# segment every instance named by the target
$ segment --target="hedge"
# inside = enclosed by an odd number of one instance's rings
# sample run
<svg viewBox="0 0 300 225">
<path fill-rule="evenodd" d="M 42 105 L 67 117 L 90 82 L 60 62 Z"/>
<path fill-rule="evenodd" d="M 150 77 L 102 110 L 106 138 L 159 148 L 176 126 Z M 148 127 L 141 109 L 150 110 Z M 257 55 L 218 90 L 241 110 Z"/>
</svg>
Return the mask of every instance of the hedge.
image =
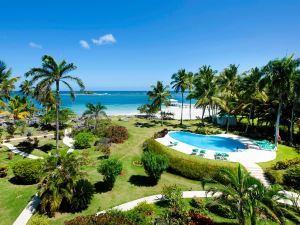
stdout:
<svg viewBox="0 0 300 225">
<path fill-rule="evenodd" d="M 151 151 L 159 154 L 164 155 L 168 158 L 169 162 L 169 169 L 173 172 L 177 174 L 181 175 L 187 178 L 198 180 L 208 179 L 212 179 L 216 177 L 220 169 L 226 168 L 231 170 L 236 171 L 237 163 L 219 161 L 207 159 L 189 155 L 179 152 L 161 144 L 153 139 L 148 139 L 145 143 L 145 150 Z"/>
<path fill-rule="evenodd" d="M 19 183 L 26 184 L 33 184 L 38 182 L 41 176 L 42 172 L 41 173 L 42 167 L 42 162 L 41 160 L 23 159 L 23 160 L 16 162 L 12 168 L 15 178 Z"/>
</svg>

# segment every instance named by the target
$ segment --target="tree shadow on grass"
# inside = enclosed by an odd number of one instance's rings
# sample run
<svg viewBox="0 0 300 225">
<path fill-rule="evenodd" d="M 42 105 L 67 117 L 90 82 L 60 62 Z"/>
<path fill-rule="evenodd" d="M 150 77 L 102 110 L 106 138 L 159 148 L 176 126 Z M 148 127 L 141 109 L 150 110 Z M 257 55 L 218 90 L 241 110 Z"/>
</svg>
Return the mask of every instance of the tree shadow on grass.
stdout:
<svg viewBox="0 0 300 225">
<path fill-rule="evenodd" d="M 11 184 L 18 185 L 32 185 L 38 183 L 36 182 L 23 182 L 19 180 L 15 177 L 13 177 L 8 180 Z"/>
<path fill-rule="evenodd" d="M 94 184 L 95 192 L 98 193 L 104 193 L 110 191 L 112 188 L 107 185 L 104 181 L 100 181 Z"/>
<path fill-rule="evenodd" d="M 138 175 L 133 175 L 129 178 L 129 182 L 134 185 L 137 186 L 141 186 L 150 187 L 155 185 L 155 184 L 148 176 Z"/>
</svg>

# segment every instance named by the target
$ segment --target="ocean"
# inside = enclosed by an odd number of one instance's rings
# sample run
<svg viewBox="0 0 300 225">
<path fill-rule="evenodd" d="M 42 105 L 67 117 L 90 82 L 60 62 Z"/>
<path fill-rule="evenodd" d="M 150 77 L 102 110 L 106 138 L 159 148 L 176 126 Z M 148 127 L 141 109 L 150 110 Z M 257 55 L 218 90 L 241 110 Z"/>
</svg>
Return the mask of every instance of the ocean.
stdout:
<svg viewBox="0 0 300 225">
<path fill-rule="evenodd" d="M 137 108 L 142 105 L 148 103 L 147 91 L 96 91 L 91 94 L 87 94 L 77 93 L 74 103 L 73 101 L 72 103 L 68 92 L 62 90 L 61 95 L 62 106 L 65 107 L 71 108 L 75 113 L 79 115 L 83 113 L 86 109 L 85 105 L 88 103 L 96 103 L 100 102 L 107 107 L 106 113 L 109 115 L 124 115 L 137 114 L 138 112 Z M 181 102 L 181 95 L 174 92 L 170 92 L 172 96 L 169 98 L 175 99 Z M 185 104 L 190 102 L 188 100 L 184 99 Z"/>
</svg>

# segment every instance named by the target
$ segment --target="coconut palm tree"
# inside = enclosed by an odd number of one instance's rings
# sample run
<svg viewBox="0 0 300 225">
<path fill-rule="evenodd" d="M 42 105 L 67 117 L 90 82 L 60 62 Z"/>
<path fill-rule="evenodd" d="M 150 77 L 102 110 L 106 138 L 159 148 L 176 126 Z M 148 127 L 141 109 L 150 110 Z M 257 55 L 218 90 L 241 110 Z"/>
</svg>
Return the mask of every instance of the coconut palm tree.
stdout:
<svg viewBox="0 0 300 225">
<path fill-rule="evenodd" d="M 96 124 L 95 129 L 97 128 L 99 116 L 101 115 L 106 116 L 105 110 L 107 109 L 106 106 L 105 106 L 100 103 L 92 104 L 93 103 L 90 103 L 86 104 L 86 106 L 87 110 L 83 113 L 83 115 L 87 115 L 92 116 L 95 118 Z"/>
<path fill-rule="evenodd" d="M 192 105 L 191 100 L 192 102 L 192 96 L 193 84 L 194 74 L 191 72 L 190 71 L 187 75 L 186 82 L 187 88 L 189 95 L 188 93 L 187 99 L 189 99 L 189 115 L 191 121 L 191 111 Z"/>
<path fill-rule="evenodd" d="M 202 123 L 204 123 L 204 115 L 207 107 L 208 105 L 209 113 L 210 116 L 210 110 L 215 103 L 216 103 L 216 99 L 218 98 L 217 93 L 217 86 L 215 74 L 217 73 L 217 71 L 212 69 L 210 66 L 205 65 L 200 68 L 198 72 L 195 76 L 194 79 L 194 88 L 193 95 L 197 100 L 197 101 L 195 105 L 197 107 L 201 107 L 203 108 L 202 113 Z"/>
<path fill-rule="evenodd" d="M 45 95 L 45 93 L 51 93 L 51 86 L 55 84 L 55 93 L 56 115 L 56 148 L 58 153 L 59 128 L 59 120 L 58 122 L 59 114 L 60 96 L 59 92 L 61 83 L 67 86 L 70 91 L 71 100 L 74 100 L 75 96 L 75 93 L 71 85 L 67 82 L 68 80 L 75 81 L 82 91 L 84 89 L 84 85 L 81 79 L 74 76 L 66 75 L 77 68 L 73 63 L 68 63 L 64 60 L 59 63 L 57 63 L 50 55 L 46 55 L 42 57 L 42 67 L 38 68 L 33 68 L 25 74 L 27 77 L 32 76 L 31 83 L 33 84 L 37 83 L 35 90 L 35 95 Z"/>
<path fill-rule="evenodd" d="M 12 73 L 12 69 L 10 68 L 8 69 L 6 65 L 3 61 L 0 60 L 0 104 L 3 108 L 5 105 L 4 100 L 10 98 L 10 92 L 14 90 L 15 88 L 15 84 L 19 79 L 19 77 L 11 77 Z"/>
<path fill-rule="evenodd" d="M 172 79 L 173 81 L 171 83 L 172 87 L 175 91 L 177 93 L 181 93 L 182 102 L 181 107 L 181 116 L 180 125 L 182 125 L 183 117 L 183 109 L 184 97 L 184 93 L 187 88 L 187 74 L 185 70 L 186 69 L 181 69 L 176 73 L 172 75 Z"/>
<path fill-rule="evenodd" d="M 290 123 L 289 131 L 290 135 L 290 144 L 294 143 L 293 142 L 294 126 L 295 121 L 295 116 L 294 116 L 297 103 L 298 101 L 299 103 L 300 89 L 300 70 L 298 70 L 292 75 L 291 82 L 291 95 L 292 107 Z"/>
<path fill-rule="evenodd" d="M 286 101 L 290 92 L 291 84 L 291 78 L 297 68 L 299 64 L 299 59 L 293 59 L 294 53 L 288 57 L 285 57 L 281 59 L 276 59 L 271 61 L 263 68 L 264 76 L 261 81 L 262 86 L 266 86 L 271 90 L 275 97 L 278 102 L 277 114 L 276 118 L 275 131 L 275 145 L 278 145 L 279 130 L 280 122 L 280 116 L 283 105 Z"/>
<path fill-rule="evenodd" d="M 154 108 L 158 108 L 161 113 L 161 125 L 163 125 L 163 120 L 162 105 L 163 105 L 167 106 L 169 102 L 168 97 L 170 97 L 171 96 L 168 85 L 164 86 L 162 82 L 158 80 L 156 86 L 154 85 L 151 86 L 152 90 L 147 92 L 148 97 L 149 95 L 149 100 L 152 100 L 152 105 Z"/>
<path fill-rule="evenodd" d="M 218 196 L 213 198 L 212 201 L 229 206 L 233 214 L 238 218 L 239 224 L 245 225 L 248 218 L 251 218 L 251 223 L 252 225 L 256 224 L 257 213 L 262 211 L 278 221 L 282 221 L 283 214 L 281 205 L 278 202 L 279 199 L 284 199 L 286 198 L 282 192 L 282 189 L 277 186 L 265 187 L 260 181 L 253 177 L 247 172 L 243 169 L 239 163 L 237 171 L 227 169 L 223 169 L 218 172 L 218 178 L 214 181 L 220 184 L 216 187 L 212 187 L 207 190 L 207 193 L 211 193 L 213 194 L 219 193 Z M 204 188 L 207 181 L 206 181 L 201 182 Z"/>
<path fill-rule="evenodd" d="M 20 90 L 23 95 L 26 96 L 32 96 L 33 94 L 33 88 L 31 82 L 29 80 L 24 80 L 21 84 L 20 86 Z"/>
</svg>

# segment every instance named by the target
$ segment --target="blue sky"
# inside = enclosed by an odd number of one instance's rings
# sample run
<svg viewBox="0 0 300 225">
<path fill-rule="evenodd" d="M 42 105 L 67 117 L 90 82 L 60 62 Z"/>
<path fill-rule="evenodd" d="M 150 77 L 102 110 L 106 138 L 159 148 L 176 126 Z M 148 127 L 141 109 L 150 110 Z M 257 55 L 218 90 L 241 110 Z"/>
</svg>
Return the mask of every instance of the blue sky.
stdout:
<svg viewBox="0 0 300 225">
<path fill-rule="evenodd" d="M 81 1 L 52 0 L 34 1 L 11 1 L 1 1 L 0 26 L 0 58 L 13 68 L 14 74 L 21 76 L 32 67 L 40 65 L 42 55 L 49 54 L 60 60 L 65 59 L 76 64 L 78 68 L 74 74 L 81 77 L 89 90 L 145 90 L 158 80 L 169 82 L 172 74 L 181 68 L 191 71 L 196 72 L 201 65 L 208 64 L 219 71 L 231 63 L 239 64 L 240 71 L 247 70 L 254 66 L 262 66 L 270 59 L 286 56 L 294 51 L 299 58 L 300 48 L 300 30 L 299 26 L 300 18 L 300 1 L 296 0 L 229 0 L 167 1 L 161 0 L 93 1 L 89 0 Z"/>
</svg>

